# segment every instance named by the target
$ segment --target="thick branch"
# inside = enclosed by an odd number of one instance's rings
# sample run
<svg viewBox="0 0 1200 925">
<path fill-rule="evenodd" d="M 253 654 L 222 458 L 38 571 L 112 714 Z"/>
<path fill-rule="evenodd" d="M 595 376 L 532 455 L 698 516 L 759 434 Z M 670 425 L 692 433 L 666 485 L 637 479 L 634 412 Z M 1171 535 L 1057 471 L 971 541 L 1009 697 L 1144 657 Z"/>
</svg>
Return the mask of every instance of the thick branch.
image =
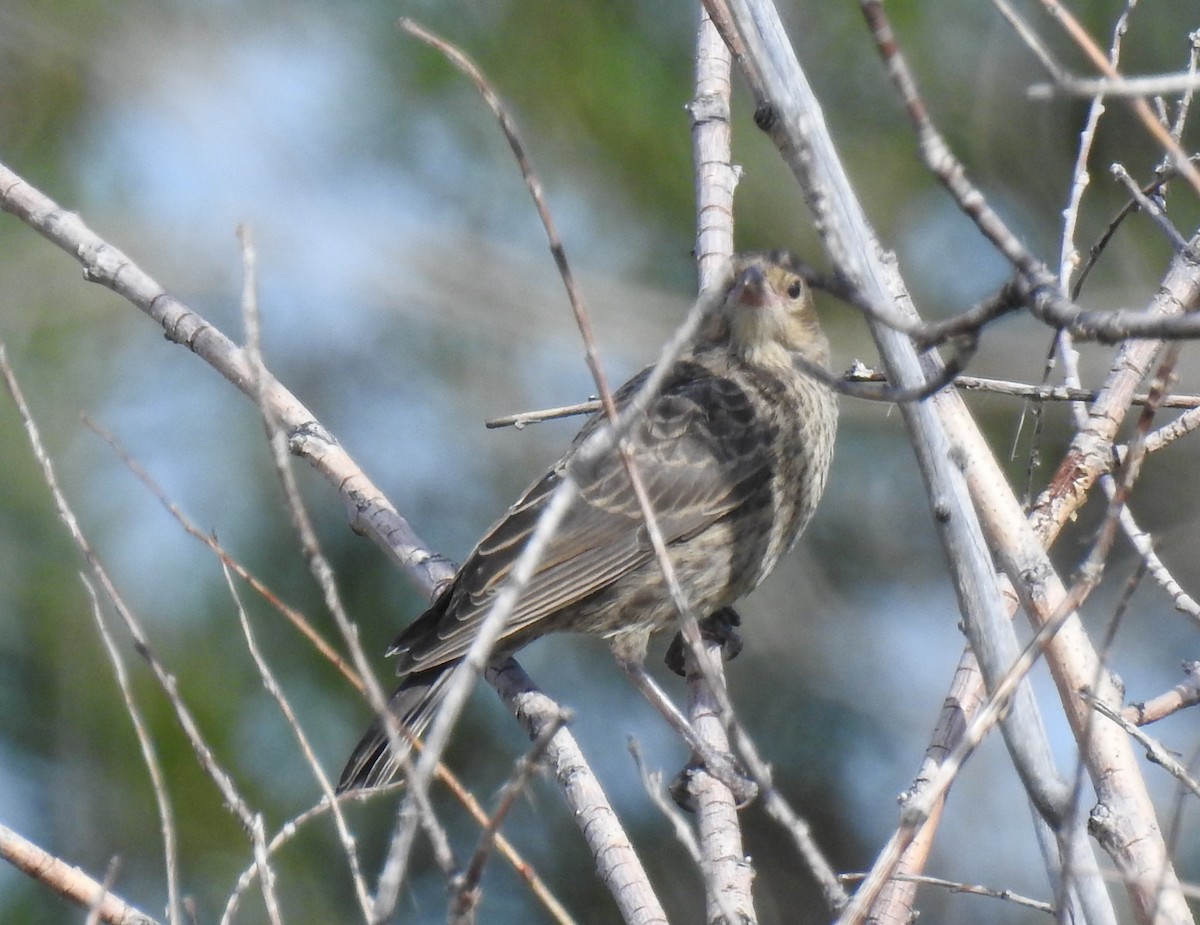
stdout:
<svg viewBox="0 0 1200 925">
<path fill-rule="evenodd" d="M 759 101 L 760 123 L 775 141 L 800 182 L 834 262 L 872 304 L 893 305 L 910 314 L 913 308 L 893 263 L 883 253 L 842 170 L 820 112 L 772 8 L 763 2 L 730 2 L 747 61 L 743 69 Z M 1003 634 L 1007 621 L 975 513 L 975 505 L 989 521 L 998 513 L 1025 523 L 1019 507 L 959 396 L 945 390 L 926 403 L 902 406 L 930 492 L 933 511 L 951 563 L 962 610 L 971 624 Z M 1085 733 L 1076 725 L 1095 786 L 1125 828 L 1120 837 L 1107 840 L 1111 857 L 1131 882 L 1131 895 L 1143 921 L 1191 922 L 1131 749 L 1124 737 Z M 1071 620 L 1047 653 L 1070 716 L 1078 719 L 1080 704 L 1065 680 L 1101 677 L 1095 653 L 1077 620 Z M 909 341 L 875 322 L 871 325 L 890 380 L 906 386 L 924 375 Z M 1026 600 L 1032 612 L 1050 614 L 1034 604 L 1060 603 L 1064 594 L 1041 547 L 1025 572 L 1009 572 L 1029 589 L 1030 579 L 1038 581 L 1039 594 Z M 974 505 L 955 463 L 966 458 L 990 464 L 989 479 L 995 490 L 985 495 L 968 462 Z M 865 884 L 845 920 L 856 921 L 870 899 Z M 1019 769 L 1024 762 L 1012 739 L 1005 736 Z"/>
</svg>

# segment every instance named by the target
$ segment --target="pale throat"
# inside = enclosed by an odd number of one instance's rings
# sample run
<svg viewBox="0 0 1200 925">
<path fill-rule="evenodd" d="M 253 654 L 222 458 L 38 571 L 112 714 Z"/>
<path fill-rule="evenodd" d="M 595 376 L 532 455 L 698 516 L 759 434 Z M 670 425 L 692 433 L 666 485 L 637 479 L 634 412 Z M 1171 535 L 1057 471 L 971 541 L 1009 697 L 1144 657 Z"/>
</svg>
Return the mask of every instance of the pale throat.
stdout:
<svg viewBox="0 0 1200 925">
<path fill-rule="evenodd" d="M 772 369 L 792 368 L 792 352 L 775 340 L 757 341 L 752 341 L 735 345 L 735 349 L 739 357 L 749 365 Z"/>
</svg>

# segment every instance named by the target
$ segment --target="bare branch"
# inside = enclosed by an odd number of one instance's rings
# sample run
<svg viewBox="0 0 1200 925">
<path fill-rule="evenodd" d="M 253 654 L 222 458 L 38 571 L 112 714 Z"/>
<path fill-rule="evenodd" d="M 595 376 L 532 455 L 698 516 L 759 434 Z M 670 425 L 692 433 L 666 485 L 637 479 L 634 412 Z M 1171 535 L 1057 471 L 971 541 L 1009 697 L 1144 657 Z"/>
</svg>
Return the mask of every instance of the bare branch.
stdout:
<svg viewBox="0 0 1200 925">
<path fill-rule="evenodd" d="M 547 756 L 555 777 L 575 815 L 575 822 L 593 848 L 597 874 L 613 894 L 626 923 L 652 922 L 665 924 L 666 920 L 658 901 L 645 878 L 633 847 L 616 814 L 574 740 L 570 738 L 560 742 L 552 740 L 553 754 Z M 514 708 L 517 716 L 532 739 L 540 736 L 553 713 L 553 702 L 537 689 L 515 660 L 510 659 L 488 667 L 485 677 Z M 628 870 L 630 857 L 638 865 L 636 870 Z"/>
<path fill-rule="evenodd" d="M 245 352 L 199 315 L 174 298 L 126 256 L 91 231 L 76 215 L 69 213 L 0 164 L 0 208 L 15 215 L 83 264 L 87 280 L 99 282 L 118 293 L 162 325 L 169 339 L 189 348 L 249 397 L 254 398 L 252 368 Z M 353 529 L 374 539 L 424 592 L 430 595 L 438 583 L 452 576 L 454 568 L 447 559 L 430 551 L 390 503 L 311 413 L 277 381 L 269 379 L 262 389 L 273 414 L 288 435 L 289 450 L 305 459 L 334 486 L 346 503 Z M 562 729 L 551 746 L 552 760 L 573 768 L 577 775 L 589 773 L 568 730 Z M 584 819 L 607 809 L 607 803 L 584 807 L 571 802 L 579 798 L 596 798 L 598 791 L 589 787 L 564 790 L 577 818 Z M 627 864 L 617 864 L 613 872 L 620 890 L 633 869 Z M 678 351 L 699 320 L 698 311 L 672 349 Z"/>
<path fill-rule="evenodd" d="M 233 779 L 218 762 L 200 730 L 198 723 L 178 692 L 177 682 L 154 652 L 139 619 L 126 604 L 81 528 L 75 515 L 60 488 L 53 466 L 14 374 L 8 363 L 4 346 L 0 342 L 0 372 L 19 413 L 32 449 L 60 519 L 91 573 L 129 632 L 139 653 L 150 666 L 201 766 L 216 786 L 227 807 L 247 832 L 256 851 L 265 857 L 265 843 L 262 835 L 261 817 L 254 813 L 238 791 Z M 263 887 L 268 904 L 273 901 L 270 883 L 264 878 Z"/>
<path fill-rule="evenodd" d="M 448 920 L 452 925 L 470 925 L 474 920 L 475 911 L 482 895 L 481 879 L 501 826 L 515 804 L 516 799 L 528 786 L 552 738 L 570 719 L 570 713 L 563 712 L 543 729 L 533 741 L 527 752 L 518 759 L 512 773 L 502 789 L 495 810 L 489 818 L 481 833 L 478 845 L 453 895 Z"/>
<path fill-rule="evenodd" d="M 164 863 L 168 892 L 167 916 L 171 925 L 180 925 L 182 919 L 180 910 L 178 842 L 174 816 L 161 764 L 147 725 L 135 699 L 123 658 L 107 626 L 95 589 L 86 576 L 80 575 L 92 604 L 93 614 L 125 703 L 127 712 L 133 724 L 145 765 L 150 777 L 163 837 Z"/>
<path fill-rule="evenodd" d="M 295 736 L 303 756 L 319 785 L 330 807 L 338 837 L 349 866 L 353 888 L 364 918 L 369 918 L 371 907 L 370 895 L 360 865 L 356 842 L 334 793 L 333 786 L 320 764 L 311 745 L 288 700 L 259 648 L 247 615 L 230 572 L 226 567 L 223 572 L 230 595 L 235 606 L 248 649 L 267 691 L 276 702 L 289 728 Z"/>
<path fill-rule="evenodd" d="M 820 111 L 770 5 L 730 0 L 740 38 L 754 62 L 743 69 L 759 102 L 760 123 L 777 143 L 800 183 L 833 259 L 847 278 L 856 280 L 868 302 L 901 305 L 911 311 L 903 284 L 870 230 L 828 138 Z M 977 428 L 956 394 L 944 390 L 927 402 L 901 406 L 932 494 L 935 521 L 955 570 L 955 585 L 968 626 L 990 627 L 1003 634 L 1007 619 L 998 599 L 990 558 L 973 522 L 976 508 L 1004 521 L 1006 528 L 1029 530 Z M 1190 918 L 1159 832 L 1154 825 L 1154 813 L 1129 745 L 1093 734 L 1089 746 L 1089 773 L 1100 794 L 1140 834 L 1107 843 L 1111 854 L 1123 871 L 1162 871 L 1153 891 L 1132 888 L 1139 914 L 1186 921 Z M 1012 556 L 1011 537 L 994 536 L 995 524 L 988 525 L 1006 570 L 1019 587 L 1025 605 L 1044 624 L 1064 598 L 1043 548 L 1023 543 L 1020 556 Z M 1063 700 L 1079 735 L 1087 723 L 1073 692 L 1096 676 L 1096 657 L 1077 619 L 1070 618 L 1050 647 L 1050 663 Z M 871 325 L 888 368 L 889 378 L 905 384 L 922 373 L 909 345 L 893 331 Z M 965 460 L 967 477 L 978 504 L 960 495 L 959 476 L 948 464 L 950 459 Z M 844 920 L 856 921 L 872 898 L 865 883 Z M 1038 770 L 1019 759 L 1023 782 L 1037 783 Z M 1015 759 L 1021 755 L 1005 724 L 1006 740 Z M 876 871 L 891 870 L 891 859 L 884 859 Z"/>
<path fill-rule="evenodd" d="M 1173 164 L 1195 189 L 1200 194 L 1200 173 L 1145 100 L 1138 95 L 1127 99 L 1127 101 L 1148 134 L 1161 144 L 1170 157 Z M 1096 68 L 1112 81 L 1122 80 L 1122 76 L 1070 11 L 1057 0 L 1041 0 L 1042 4 L 1064 31 L 1088 57 Z"/>
<path fill-rule="evenodd" d="M 999 889 L 953 881 L 928 876 L 899 873 L 893 875 L 894 879 L 907 884 L 915 885 L 929 885 L 944 888 L 954 892 L 1000 899 L 1021 906 L 1054 915 L 1055 910 L 1051 904 L 1031 899 L 1006 889 Z M 869 875 L 865 873 L 840 874 L 840 879 L 846 882 L 855 882 L 863 880 Z"/>
<path fill-rule="evenodd" d="M 731 161 L 731 54 L 704 8 L 700 7 L 695 56 L 695 97 L 686 107 L 692 122 L 692 140 L 696 198 L 696 258 L 700 291 L 719 283 L 725 267 L 734 254 L 734 194 L 741 172 Z"/>
<path fill-rule="evenodd" d="M 1200 661 L 1189 661 L 1183 665 L 1186 679 L 1170 691 L 1149 700 L 1128 705 L 1122 710 L 1121 715 L 1124 720 L 1137 726 L 1144 726 L 1164 718 L 1182 709 L 1200 704 Z"/>
<path fill-rule="evenodd" d="M 1195 74 L 1185 72 L 1159 75 L 1133 76 L 1121 76 L 1114 78 L 1082 78 L 1071 76 L 1064 76 L 1051 83 L 1031 85 L 1026 91 L 1030 99 L 1048 99 L 1058 96 L 1081 96 L 1085 97 L 1128 96 L 1149 97 L 1200 90 L 1200 81 Z"/>
<path fill-rule="evenodd" d="M 160 925 L 156 920 L 123 900 L 104 885 L 89 876 L 77 867 L 73 867 L 23 837 L 8 827 L 0 823 L 0 855 L 17 869 L 48 885 L 60 895 L 86 908 L 94 907 L 102 920 L 110 925 Z"/>
<path fill-rule="evenodd" d="M 688 820 L 680 809 L 667 796 L 661 772 L 649 770 L 645 765 L 641 751 L 636 741 L 630 736 L 628 747 L 642 783 L 644 791 L 661 814 L 671 826 L 675 837 L 695 864 L 700 867 L 703 861 L 699 845 Z"/>
<path fill-rule="evenodd" d="M 598 399 L 591 399 L 575 404 L 498 417 L 485 421 L 485 427 L 491 429 L 512 426 L 519 430 L 523 429 L 530 424 L 584 414 L 592 414 L 599 410 L 601 405 Z"/>
<path fill-rule="evenodd" d="M 1189 247 L 1188 242 L 1171 221 L 1167 218 L 1164 210 L 1159 203 L 1142 192 L 1124 167 L 1119 164 L 1113 164 L 1110 169 L 1114 177 L 1127 189 L 1132 199 L 1145 214 L 1149 216 L 1171 244 L 1176 252 L 1181 252 Z"/>
<path fill-rule="evenodd" d="M 745 853 L 737 810 L 748 798 L 737 786 L 738 772 L 723 775 L 708 756 L 731 753 L 726 727 L 733 720 L 725 695 L 723 665 L 719 643 L 707 641 L 689 619 L 683 618 L 683 633 L 693 657 L 687 659 L 688 720 L 695 733 L 691 738 L 704 747 L 693 751 L 702 756 L 709 773 L 699 770 L 687 776 L 686 786 L 694 803 L 706 902 L 706 922 L 723 918 L 727 925 L 735 925 L 756 919 L 752 889 L 754 870 Z M 732 55 L 704 7 L 700 3 L 695 56 L 695 97 L 690 107 L 696 199 L 696 258 L 700 291 L 718 286 L 734 250 L 734 190 L 741 173 L 732 163 L 730 115 L 732 103 Z"/>
<path fill-rule="evenodd" d="M 1200 782 L 1191 776 L 1183 765 L 1177 761 L 1163 745 L 1140 729 L 1137 725 L 1127 720 L 1121 713 L 1102 701 L 1093 698 L 1086 691 L 1082 695 L 1096 711 L 1111 720 L 1147 749 L 1147 758 L 1162 767 L 1179 781 L 1188 790 L 1200 798 Z"/>
</svg>

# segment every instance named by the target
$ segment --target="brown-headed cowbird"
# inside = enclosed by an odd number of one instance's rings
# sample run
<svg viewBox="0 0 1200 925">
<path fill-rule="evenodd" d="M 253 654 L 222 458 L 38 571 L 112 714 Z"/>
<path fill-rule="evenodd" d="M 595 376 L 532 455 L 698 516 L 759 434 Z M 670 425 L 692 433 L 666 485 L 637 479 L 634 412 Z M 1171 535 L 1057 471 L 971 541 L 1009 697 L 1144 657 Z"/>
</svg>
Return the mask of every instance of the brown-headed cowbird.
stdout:
<svg viewBox="0 0 1200 925">
<path fill-rule="evenodd" d="M 739 254 L 718 300 L 644 412 L 627 433 L 627 442 L 688 601 L 698 615 L 713 614 L 757 587 L 811 518 L 824 488 L 832 456 L 837 416 L 836 398 L 828 388 L 797 368 L 795 357 L 826 368 L 830 355 L 807 289 L 786 252 Z M 419 736 L 442 698 L 452 669 L 460 662 L 564 473 L 570 473 L 581 489 L 509 617 L 493 655 L 504 657 L 550 631 L 586 632 L 608 638 L 619 660 L 642 660 L 651 633 L 677 626 L 677 610 L 668 595 L 626 470 L 615 451 L 596 458 L 578 451 L 603 422 L 599 413 L 588 420 L 563 457 L 489 530 L 435 603 L 398 636 L 389 653 L 398 656 L 401 684 L 388 705 L 403 727 Z M 400 767 L 378 719 L 356 748 L 341 776 L 338 791 L 387 783 Z M 613 395 L 619 409 L 625 407 L 650 373 L 647 368 Z"/>
</svg>

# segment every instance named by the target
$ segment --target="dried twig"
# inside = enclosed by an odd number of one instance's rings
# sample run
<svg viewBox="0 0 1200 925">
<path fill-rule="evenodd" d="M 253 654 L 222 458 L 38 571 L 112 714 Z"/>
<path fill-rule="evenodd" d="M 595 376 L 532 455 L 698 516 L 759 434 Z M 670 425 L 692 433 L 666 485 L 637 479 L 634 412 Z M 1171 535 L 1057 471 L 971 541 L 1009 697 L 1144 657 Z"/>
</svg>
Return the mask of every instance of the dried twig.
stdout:
<svg viewBox="0 0 1200 925">
<path fill-rule="evenodd" d="M 101 919 L 111 925 L 159 925 L 158 921 L 120 898 L 100 882 L 48 852 L 4 825 L 0 823 L 0 855 L 17 869 L 44 883 L 60 895 L 85 908 L 95 906 Z"/>
<path fill-rule="evenodd" d="M 1094 402 L 1103 394 L 1102 390 L 1066 386 L 1036 385 L 1016 381 L 974 376 L 958 373 L 952 384 L 961 391 L 986 393 L 1038 402 Z M 519 412 L 485 420 L 485 426 L 493 429 L 511 426 L 521 429 L 531 424 L 565 417 L 595 413 L 601 408 L 598 400 L 591 399 L 570 405 Z M 1200 427 L 1200 416 L 1187 416 L 1163 426 L 1147 439 L 1148 452 L 1154 452 Z M 1163 398 L 1159 407 L 1166 409 L 1200 409 L 1200 395 L 1169 394 Z M 875 382 L 887 381 L 882 372 L 857 363 L 844 377 L 844 381 Z M 1128 399 L 1132 405 L 1144 405 L 1149 399 L 1148 393 L 1136 393 Z"/>
<path fill-rule="evenodd" d="M 168 338 L 197 354 L 242 392 L 253 398 L 251 367 L 244 351 L 192 309 L 175 299 L 125 255 L 90 230 L 77 215 L 66 211 L 4 166 L 0 164 L 0 209 L 12 213 L 83 264 L 87 280 L 104 284 L 162 325 Z M 289 449 L 309 462 L 335 489 L 345 501 L 353 529 L 373 539 L 427 595 L 453 574 L 453 565 L 422 542 L 411 527 L 311 413 L 277 381 L 271 380 L 265 391 L 273 415 L 286 428 Z M 591 772 L 566 728 L 550 748 L 564 773 L 558 780 L 579 819 L 614 818 L 599 788 L 575 785 Z M 539 709 L 552 714 L 549 698 L 531 696 L 532 682 L 511 659 L 503 665 L 505 676 L 494 678 L 506 698 L 521 698 L 521 707 L 509 699 L 524 723 L 537 723 Z M 630 868 L 620 864 L 619 876 L 627 876 Z M 520 693 L 511 681 L 521 678 Z"/>
<path fill-rule="evenodd" d="M 1154 223 L 1162 232 L 1177 253 L 1188 249 L 1188 242 L 1166 215 L 1164 208 L 1158 202 L 1143 192 L 1122 164 L 1113 164 L 1110 169 L 1111 173 L 1128 191 L 1132 200 L 1137 204 L 1141 211 L 1151 218 Z"/>
<path fill-rule="evenodd" d="M 1028 87 L 1026 92 L 1031 99 L 1049 99 L 1059 95 L 1088 97 L 1121 96 L 1151 97 L 1200 90 L 1200 82 L 1195 75 L 1184 72 L 1158 75 L 1130 76 L 1119 76 L 1115 78 L 1082 78 L 1064 75 L 1056 78 L 1053 83 L 1033 84 Z"/>
<path fill-rule="evenodd" d="M 661 772 L 649 770 L 646 766 L 641 750 L 636 741 L 631 737 L 628 742 L 628 748 L 642 783 L 643 789 L 661 815 L 667 820 L 671 827 L 676 839 L 697 867 L 701 867 L 703 860 L 699 844 L 688 819 L 676 804 L 667 795 Z"/>
<path fill-rule="evenodd" d="M 371 911 L 371 900 L 366 882 L 361 869 L 356 842 L 334 793 L 333 786 L 318 760 L 314 751 L 287 698 L 259 648 L 246 611 L 228 568 L 223 568 L 223 574 L 247 644 L 247 648 L 258 670 L 266 690 L 276 702 L 287 725 L 295 737 L 303 756 L 319 785 L 332 812 L 336 832 L 349 867 L 353 889 L 364 919 L 369 919 Z M 226 919 L 233 910 L 227 906 Z"/>
<path fill-rule="evenodd" d="M 202 768 L 217 787 L 227 807 L 241 823 L 248 834 L 256 854 L 264 865 L 266 860 L 261 816 L 253 812 L 238 791 L 233 779 L 219 764 L 204 738 L 192 713 L 179 694 L 176 680 L 156 655 L 138 618 L 124 601 L 82 530 L 72 509 L 61 490 L 53 466 L 14 374 L 8 363 L 4 346 L 0 343 L 0 371 L 21 418 L 32 449 L 59 516 L 92 575 L 130 634 L 139 653 L 150 666 Z M 271 881 L 263 878 L 263 892 L 268 908 L 278 908 Z"/>
<path fill-rule="evenodd" d="M 542 729 L 525 754 L 518 759 L 508 780 L 501 790 L 496 807 L 482 830 L 477 847 L 455 887 L 448 918 L 451 925 L 468 925 L 473 921 L 482 893 L 480 884 L 485 867 L 495 845 L 500 828 L 515 804 L 517 798 L 528 786 L 552 738 L 571 718 L 569 713 L 563 712 Z"/>
<path fill-rule="evenodd" d="M 222 565 L 240 578 L 279 613 L 331 664 L 361 693 L 364 685 L 357 673 L 312 624 L 305 614 L 282 601 L 270 588 L 225 550 L 215 536 L 202 530 L 179 506 L 168 497 L 162 488 L 138 461 L 133 458 L 117 438 L 88 415 L 83 415 L 83 423 L 112 449 L 119 460 L 139 481 L 189 535 L 208 547 Z"/>
<path fill-rule="evenodd" d="M 1184 662 L 1185 680 L 1171 690 L 1149 700 L 1130 704 L 1121 711 L 1122 717 L 1128 722 L 1140 727 L 1155 722 L 1183 709 L 1200 704 L 1200 661 Z"/>
<path fill-rule="evenodd" d="M 918 458 L 935 500 L 935 522 L 954 570 L 956 588 L 969 625 L 1004 635 L 1005 607 L 990 593 L 995 590 L 993 566 L 974 527 L 976 510 L 984 511 L 993 547 L 1026 606 L 1040 623 L 1051 617 L 1065 594 L 1042 547 L 1032 546 L 1029 527 L 976 426 L 955 394 L 945 391 L 925 403 L 900 406 L 914 438 Z M 834 261 L 846 276 L 859 281 L 865 299 L 881 304 L 894 303 L 912 311 L 905 288 L 867 224 L 825 130 L 823 117 L 770 4 L 753 0 L 729 0 L 740 38 L 754 62 L 743 68 L 759 105 L 760 124 L 777 144 L 802 186 Z M 1138 829 L 1138 836 L 1106 841 L 1106 848 L 1123 871 L 1164 871 L 1151 891 L 1141 882 L 1130 890 L 1139 910 L 1161 909 L 1187 917 L 1169 859 L 1153 825 L 1153 812 L 1129 745 L 1110 735 L 1094 741 L 1088 756 L 1090 774 L 1102 799 L 1112 800 L 1116 812 Z M 1095 674 L 1096 656 L 1077 618 L 1070 618 L 1051 648 L 1051 667 L 1072 723 L 1085 720 L 1074 692 Z M 910 347 L 893 331 L 871 325 L 891 376 L 907 382 L 921 371 Z M 979 505 L 961 493 L 958 472 L 945 465 L 952 457 L 965 465 L 968 483 Z M 871 898 L 865 883 L 844 918 L 854 922 Z M 1041 768 L 1023 758 L 1017 763 L 1031 771 L 1026 785 L 1036 787 Z M 1047 305 L 1054 292 L 1030 290 L 1039 306 Z M 886 857 L 876 868 L 884 878 L 891 865 Z M 1024 723 L 1012 725 L 1013 734 L 1034 728 Z M 1013 740 L 1009 743 L 1015 759 L 1021 752 Z M 1051 762 L 1046 780 L 1056 779 Z"/>
<path fill-rule="evenodd" d="M 591 398 L 585 401 L 569 405 L 529 412 L 522 412 L 486 420 L 485 427 L 490 429 L 501 428 L 511 426 L 519 430 L 523 429 L 530 424 L 584 414 L 591 414 L 601 409 L 601 405 L 598 399 Z"/>
<path fill-rule="evenodd" d="M 914 885 L 929 885 L 947 889 L 952 892 L 1000 899 L 1021 906 L 1054 915 L 1054 908 L 1051 904 L 1028 898 L 1007 889 L 1000 889 L 954 881 L 923 875 L 913 875 L 902 873 L 897 873 L 892 876 L 897 880 Z M 848 883 L 860 882 L 867 877 L 867 872 L 841 874 L 840 879 Z"/>
<path fill-rule="evenodd" d="M 1167 152 L 1173 164 L 1188 181 L 1196 191 L 1200 194 L 1200 173 L 1142 96 L 1133 96 L 1126 100 L 1146 130 Z M 1110 80 L 1119 81 L 1122 76 L 1072 13 L 1057 0 L 1041 0 L 1043 6 L 1062 27 L 1065 32 L 1088 57 L 1096 68 Z"/>
<path fill-rule="evenodd" d="M 1081 694 L 1096 711 L 1114 722 L 1147 750 L 1147 758 L 1162 767 L 1179 781 L 1188 790 L 1200 798 L 1200 782 L 1190 775 L 1187 769 L 1164 746 L 1122 715 L 1120 711 L 1113 709 L 1109 704 L 1094 698 L 1087 691 Z"/>
<path fill-rule="evenodd" d="M 164 863 L 168 892 L 167 916 L 171 925 L 179 925 L 182 921 L 180 907 L 178 842 L 174 816 L 162 767 L 149 730 L 135 699 L 123 656 L 109 630 L 93 585 L 86 576 L 80 575 L 92 604 L 93 614 L 125 703 L 127 713 L 133 724 L 143 759 L 150 777 L 163 837 Z"/>
</svg>

